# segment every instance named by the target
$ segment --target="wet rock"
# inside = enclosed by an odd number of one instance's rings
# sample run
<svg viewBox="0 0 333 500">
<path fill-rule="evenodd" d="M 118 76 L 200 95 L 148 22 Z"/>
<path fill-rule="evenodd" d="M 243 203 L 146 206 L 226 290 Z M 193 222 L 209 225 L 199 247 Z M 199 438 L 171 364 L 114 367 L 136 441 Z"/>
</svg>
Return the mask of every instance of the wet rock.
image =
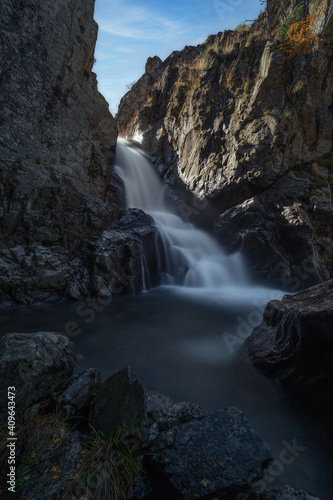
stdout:
<svg viewBox="0 0 333 500">
<path fill-rule="evenodd" d="M 155 243 L 157 231 L 150 217 L 140 210 L 127 210 L 120 219 L 114 222 L 109 230 L 104 231 L 100 237 L 89 241 L 83 246 L 84 254 L 94 262 L 90 270 L 92 290 L 93 295 L 106 297 L 121 293 L 133 293 L 141 291 L 145 286 L 150 287 L 158 284 L 159 278 L 159 269 Z"/>
<path fill-rule="evenodd" d="M 186 423 L 161 433 L 151 444 L 152 457 L 146 457 L 155 475 L 156 483 L 160 480 L 164 485 L 166 478 L 169 487 L 173 488 L 173 498 L 179 498 L 192 499 L 213 496 L 213 494 L 224 493 L 234 494 L 250 483 L 263 476 L 263 469 L 271 463 L 271 455 L 269 449 L 262 439 L 254 433 L 248 421 L 238 409 L 230 408 L 226 410 L 215 412 L 204 418 Z"/>
<path fill-rule="evenodd" d="M 78 432 L 73 432 L 66 435 L 62 440 L 61 444 L 50 449 L 49 453 L 31 470 L 29 476 L 20 489 L 17 498 L 21 500 L 52 500 L 58 498 L 61 493 L 65 490 L 69 483 L 69 479 L 74 477 L 78 468 L 80 460 L 82 456 L 83 449 L 81 445 L 81 438 Z"/>
<path fill-rule="evenodd" d="M 75 376 L 71 379 L 63 392 L 57 397 L 56 401 L 60 408 L 67 416 L 71 416 L 75 414 L 81 416 L 88 408 L 92 399 L 96 394 L 102 383 L 100 372 L 96 369 L 91 368 L 80 374 Z"/>
<path fill-rule="evenodd" d="M 89 417 L 90 422 L 96 430 L 102 432 L 107 439 L 116 431 L 118 427 L 126 427 L 130 430 L 134 430 L 142 424 L 146 417 L 146 397 L 144 389 L 139 381 L 128 367 L 121 370 L 106 380 L 102 385 L 91 403 L 91 409 Z"/>
<path fill-rule="evenodd" d="M 222 214 L 218 223 L 215 224 L 215 231 L 221 241 L 232 251 L 237 251 L 241 250 L 246 257 L 253 273 L 264 280 L 274 282 L 283 289 L 293 291 L 298 291 L 303 288 L 315 285 L 329 278 L 330 274 L 326 267 L 319 242 L 309 212 L 309 207 L 304 201 L 309 201 L 310 185 L 310 180 L 306 178 L 298 178 L 291 172 L 281 178 L 263 193 L 248 200 Z"/>
<path fill-rule="evenodd" d="M 0 339 L 0 359 L 1 407 L 3 411 L 7 408 L 7 388 L 11 386 L 15 387 L 16 401 L 16 411 L 17 419 L 27 407 L 48 396 L 62 386 L 72 374 L 75 363 L 74 344 L 65 336 L 51 332 L 39 332 L 30 334 L 24 333 L 10 333 Z M 5 418 L 3 413 L 1 419 Z"/>
<path fill-rule="evenodd" d="M 159 278 L 159 271 L 155 241 L 157 232 L 151 218 L 139 210 L 124 210 L 117 208 L 112 211 L 107 203 L 96 205 L 82 205 L 79 213 L 71 214 L 69 227 L 63 229 L 62 243 L 50 246 L 43 243 L 32 242 L 26 245 L 0 249 L 0 302 L 6 307 L 9 299 L 12 304 L 19 303 L 28 304 L 54 297 L 76 300 L 88 295 L 109 298 L 114 294 L 138 292 L 142 290 L 144 281 L 149 286 L 157 285 Z M 48 222 L 60 230 L 60 222 L 61 212 L 44 209 L 48 214 Z M 88 229 L 84 227 L 85 220 L 90 220 Z"/>
<path fill-rule="evenodd" d="M 268 303 L 264 313 L 264 318 L 261 324 L 255 328 L 245 344 L 254 365 L 272 374 L 281 380 L 315 406 L 314 402 L 321 406 L 326 405 L 327 395 L 331 388 L 333 373 L 331 357 L 333 346 L 332 327 L 333 321 L 333 279 L 292 296 L 288 295 L 284 297 L 282 301 L 275 300 Z"/>
</svg>

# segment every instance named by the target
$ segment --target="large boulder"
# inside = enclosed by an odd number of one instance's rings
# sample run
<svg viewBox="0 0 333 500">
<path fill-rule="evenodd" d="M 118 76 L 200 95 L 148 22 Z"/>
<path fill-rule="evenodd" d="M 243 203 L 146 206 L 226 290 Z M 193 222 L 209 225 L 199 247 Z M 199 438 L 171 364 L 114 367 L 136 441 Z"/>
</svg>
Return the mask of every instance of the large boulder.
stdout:
<svg viewBox="0 0 333 500">
<path fill-rule="evenodd" d="M 231 251 L 241 251 L 247 259 L 249 266 L 254 274 L 261 279 L 275 283 L 283 289 L 294 292 L 314 285 L 328 279 L 330 275 L 325 263 L 327 252 L 322 252 L 322 245 L 318 238 L 319 229 L 315 230 L 311 215 L 318 212 L 318 206 L 315 213 L 310 210 L 310 199 L 313 205 L 313 192 L 310 179 L 297 177 L 292 171 L 278 180 L 266 191 L 221 214 L 219 221 L 215 225 L 215 230 L 218 237 Z M 327 210 L 330 214 L 330 190 L 326 195 Z M 330 224 L 326 222 L 326 233 L 329 237 Z M 324 210 L 322 198 L 320 209 Z"/>
<path fill-rule="evenodd" d="M 5 420 L 8 403 L 8 387 L 15 387 L 9 391 L 15 393 L 15 409 L 17 418 L 21 415 L 27 407 L 46 397 L 61 387 L 72 375 L 75 363 L 75 352 L 73 343 L 66 336 L 51 332 L 28 333 L 9 333 L 0 339 L 0 368 L 1 420 Z"/>
<path fill-rule="evenodd" d="M 199 414 L 199 420 L 195 419 L 160 433 L 158 437 L 151 443 L 151 456 L 147 456 L 148 470 L 150 466 L 154 472 L 156 483 L 160 483 L 161 490 L 168 490 L 171 498 L 197 499 L 220 493 L 235 494 L 245 488 L 250 483 L 262 477 L 264 468 L 271 464 L 271 453 L 262 438 L 255 434 L 248 421 L 237 408 L 230 408 L 223 411 L 217 411 L 204 418 Z"/>
<path fill-rule="evenodd" d="M 146 397 L 144 389 L 140 382 L 130 370 L 128 367 L 121 370 L 110 377 L 103 383 L 96 395 L 91 404 L 91 410 L 89 418 L 90 422 L 94 428 L 108 438 L 112 436 L 119 427 L 130 430 L 134 430 L 140 426 L 146 417 L 147 412 Z"/>
<path fill-rule="evenodd" d="M 272 374 L 292 387 L 312 405 L 315 401 L 320 402 L 326 406 L 327 394 L 331 392 L 333 372 L 331 359 L 333 348 L 333 337 L 332 333 L 333 317 L 333 279 L 314 287 L 305 290 L 293 296 L 289 295 L 285 296 L 282 301 L 276 300 L 269 302 L 264 312 L 264 317 L 262 323 L 254 329 L 246 343 L 250 358 L 254 365 Z"/>
</svg>

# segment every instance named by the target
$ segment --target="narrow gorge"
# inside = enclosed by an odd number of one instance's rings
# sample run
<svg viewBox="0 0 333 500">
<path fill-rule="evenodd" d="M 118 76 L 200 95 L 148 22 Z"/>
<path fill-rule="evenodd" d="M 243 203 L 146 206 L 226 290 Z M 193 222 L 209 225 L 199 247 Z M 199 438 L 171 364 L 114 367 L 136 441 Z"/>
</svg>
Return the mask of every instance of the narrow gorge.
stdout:
<svg viewBox="0 0 333 500">
<path fill-rule="evenodd" d="M 252 500 L 330 500 L 332 496 L 332 410 L 329 399 L 332 382 L 333 320 L 333 151 L 333 5 L 331 0 L 267 0 L 256 20 L 208 37 L 204 43 L 171 53 L 164 61 L 151 53 L 142 76 L 122 98 L 115 118 L 98 88 L 93 66 L 98 27 L 94 19 L 95 0 L 60 1 L 4 0 L 0 6 L 0 470 L 0 496 L 28 500 L 127 500 L 199 499 Z"/>
</svg>

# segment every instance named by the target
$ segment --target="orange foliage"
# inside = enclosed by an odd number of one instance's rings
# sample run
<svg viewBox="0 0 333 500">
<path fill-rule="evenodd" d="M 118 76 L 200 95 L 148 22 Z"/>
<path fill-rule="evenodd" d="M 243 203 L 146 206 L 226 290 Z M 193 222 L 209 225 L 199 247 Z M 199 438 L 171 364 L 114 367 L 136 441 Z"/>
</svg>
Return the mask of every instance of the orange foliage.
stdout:
<svg viewBox="0 0 333 500">
<path fill-rule="evenodd" d="M 278 48 L 283 51 L 288 58 L 292 58 L 299 53 L 306 54 L 314 47 L 316 43 L 323 43 L 323 40 L 316 35 L 316 26 L 328 9 L 329 0 L 321 0 L 317 6 L 312 9 L 310 14 L 304 19 L 292 24 L 288 30 L 284 42 Z"/>
</svg>

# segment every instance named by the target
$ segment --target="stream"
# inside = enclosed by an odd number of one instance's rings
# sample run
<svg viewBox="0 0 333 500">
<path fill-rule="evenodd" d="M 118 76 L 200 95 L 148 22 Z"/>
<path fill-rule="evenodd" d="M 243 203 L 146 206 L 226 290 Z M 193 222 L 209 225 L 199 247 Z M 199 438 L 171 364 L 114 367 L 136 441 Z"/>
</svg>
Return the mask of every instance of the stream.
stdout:
<svg viewBox="0 0 333 500">
<path fill-rule="evenodd" d="M 187 400 L 198 404 L 208 412 L 236 405 L 248 417 L 255 431 L 266 440 L 276 460 L 257 486 L 258 490 L 285 484 L 306 490 L 326 500 L 332 499 L 333 479 L 331 472 L 333 467 L 332 444 L 315 420 L 304 413 L 291 396 L 281 389 L 279 383 L 263 374 L 249 363 L 242 347 L 245 339 L 261 320 L 264 307 L 269 300 L 283 297 L 283 291 L 252 284 L 241 254 L 227 255 L 222 248 L 212 237 L 182 220 L 165 201 L 164 188 L 149 161 L 137 150 L 122 143 L 117 148 L 117 173 L 123 178 L 128 206 L 143 209 L 153 217 L 163 243 L 163 256 L 160 263 L 162 274 L 162 285 L 135 296 L 116 297 L 111 302 L 102 304 L 89 299 L 81 303 L 50 303 L 1 313 L 0 335 L 10 332 L 56 331 L 64 333 L 67 323 L 74 323 L 79 334 L 73 339 L 78 353 L 76 374 L 90 367 L 99 368 L 104 379 L 128 364 L 146 388 L 169 396 L 174 402 Z"/>
</svg>

